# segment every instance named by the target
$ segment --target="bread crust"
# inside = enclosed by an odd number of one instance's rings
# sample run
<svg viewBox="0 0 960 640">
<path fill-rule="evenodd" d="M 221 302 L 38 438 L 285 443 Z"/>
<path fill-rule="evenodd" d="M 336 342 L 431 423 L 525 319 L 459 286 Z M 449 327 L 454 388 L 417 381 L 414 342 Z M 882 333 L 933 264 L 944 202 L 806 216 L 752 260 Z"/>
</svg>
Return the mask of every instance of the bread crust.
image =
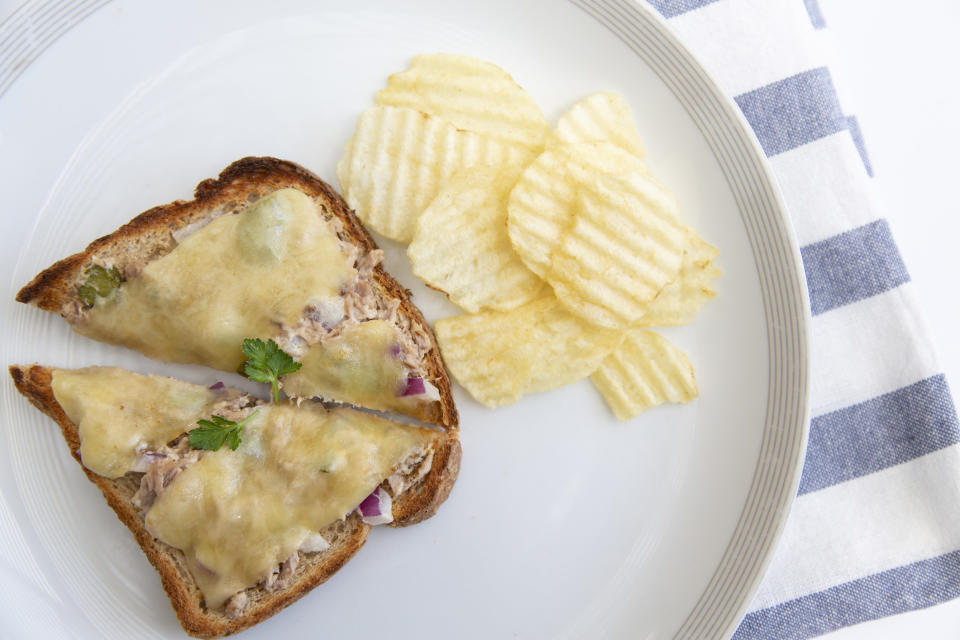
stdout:
<svg viewBox="0 0 960 640">
<path fill-rule="evenodd" d="M 80 465 L 89 480 L 99 487 L 109 505 L 134 537 L 160 575 L 162 584 L 182 626 L 193 637 L 218 638 L 243 630 L 271 616 L 294 602 L 335 573 L 363 546 L 370 528 L 355 512 L 322 532 L 331 544 L 328 550 L 303 557 L 290 588 L 269 592 L 259 587 L 246 590 L 254 596 L 242 615 L 232 620 L 220 611 L 209 611 L 203 607 L 202 595 L 189 572 L 182 552 L 154 538 L 146 529 L 142 515 L 131 501 L 139 486 L 140 474 L 130 473 L 121 478 L 111 479 L 98 475 L 83 466 L 80 456 L 80 443 L 77 425 L 71 421 L 52 393 L 52 368 L 36 365 L 26 366 L 12 365 L 9 371 L 16 387 L 31 403 L 57 423 L 73 457 Z M 457 429 L 445 432 L 437 431 L 438 439 L 430 472 L 394 501 L 395 526 L 404 526 L 421 521 L 433 515 L 449 493 L 459 471 L 460 451 Z"/>
<path fill-rule="evenodd" d="M 439 442 L 434 451 L 431 471 L 416 484 L 404 491 L 399 500 L 394 502 L 392 512 L 394 519 L 388 526 L 395 527 L 404 527 L 418 523 L 433 516 L 441 505 L 447 498 L 459 474 L 462 452 L 459 438 L 454 434 L 447 432 Z"/>
<path fill-rule="evenodd" d="M 261 197 L 282 188 L 295 188 L 314 198 L 342 224 L 344 239 L 361 249 L 361 255 L 377 249 L 376 243 L 340 195 L 324 181 L 300 165 L 271 157 L 245 157 L 226 167 L 216 179 L 205 179 L 196 186 L 193 201 L 179 200 L 144 211 L 117 230 L 90 243 L 85 250 L 60 260 L 37 275 L 17 293 L 16 300 L 70 318 L 69 310 L 80 304 L 77 288 L 85 279 L 84 270 L 93 263 L 114 265 L 149 261 L 166 255 L 177 246 L 173 233 L 205 218 L 213 212 L 237 212 Z M 421 411 L 412 417 L 446 428 L 457 428 L 458 414 L 453 399 L 451 386 L 433 330 L 410 299 L 410 294 L 379 265 L 373 271 L 374 282 L 381 295 L 388 300 L 399 300 L 398 315 L 408 320 L 411 326 L 420 327 L 431 343 L 425 361 L 428 380 L 438 389 L 441 400 L 423 405 Z"/>
</svg>

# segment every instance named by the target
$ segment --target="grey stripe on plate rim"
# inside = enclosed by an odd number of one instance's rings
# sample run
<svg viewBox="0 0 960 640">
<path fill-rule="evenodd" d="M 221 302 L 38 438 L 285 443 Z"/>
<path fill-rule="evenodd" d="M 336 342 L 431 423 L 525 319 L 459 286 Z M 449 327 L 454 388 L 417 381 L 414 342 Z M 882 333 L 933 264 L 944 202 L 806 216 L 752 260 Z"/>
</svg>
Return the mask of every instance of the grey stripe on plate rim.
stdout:
<svg viewBox="0 0 960 640">
<path fill-rule="evenodd" d="M 0 24 L 0 97 L 2 97 L 16 79 L 44 50 L 75 25 L 110 0 L 75 0 L 62 2 L 57 0 L 25 2 Z"/>
<path fill-rule="evenodd" d="M 733 537 L 702 596 L 678 632 L 677 638 L 721 637 L 732 634 L 758 584 L 783 525 L 799 479 L 799 465 L 806 437 L 808 382 L 808 344 L 805 317 L 807 302 L 803 279 L 797 268 L 800 262 L 784 208 L 756 141 L 751 137 L 738 110 L 673 35 L 660 17 L 630 0 L 571 0 L 622 40 L 652 68 L 679 99 L 701 131 L 723 169 L 742 216 L 760 276 L 771 361 L 764 432 L 759 459 L 750 490 Z M 23 70 L 58 37 L 109 0 L 78 0 L 62 3 L 51 1 L 28 2 L 0 25 L 0 97 Z"/>
<path fill-rule="evenodd" d="M 799 481 L 800 464 L 805 446 L 809 388 L 806 289 L 796 246 L 783 202 L 763 157 L 763 153 L 735 104 L 722 93 L 716 84 L 672 34 L 663 19 L 630 0 L 572 0 L 630 47 L 668 86 L 697 125 L 722 168 L 741 213 L 759 273 L 767 326 L 770 367 L 765 424 L 757 467 L 736 530 L 705 591 L 676 634 L 676 638 L 710 638 L 731 636 L 755 593 L 782 530 Z"/>
</svg>

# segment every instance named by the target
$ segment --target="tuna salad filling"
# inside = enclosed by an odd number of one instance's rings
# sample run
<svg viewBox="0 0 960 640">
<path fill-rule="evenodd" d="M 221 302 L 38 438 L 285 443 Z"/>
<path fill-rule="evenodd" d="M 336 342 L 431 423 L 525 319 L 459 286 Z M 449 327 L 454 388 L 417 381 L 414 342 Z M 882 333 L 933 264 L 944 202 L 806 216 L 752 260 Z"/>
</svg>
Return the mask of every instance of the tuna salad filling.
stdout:
<svg viewBox="0 0 960 640">
<path fill-rule="evenodd" d="M 207 452 L 191 448 L 185 433 L 172 442 L 155 450 L 138 447 L 137 460 L 132 471 L 141 475 L 139 488 L 131 500 L 139 509 L 145 518 L 162 494 L 172 486 L 179 475 L 202 459 Z M 393 472 L 361 503 L 343 515 L 340 521 L 355 513 L 367 524 L 392 523 L 390 511 L 392 500 L 414 487 L 431 471 L 433 460 L 433 448 L 418 446 L 393 468 Z M 271 593 L 287 588 L 294 582 L 298 566 L 308 557 L 326 551 L 331 543 L 318 531 L 306 535 L 295 552 L 274 567 L 255 584 L 238 591 L 228 598 L 222 606 L 225 615 L 231 619 L 242 615 L 252 600 L 253 592 L 259 588 Z M 214 407 L 213 413 L 235 421 L 241 421 L 263 405 L 253 406 L 248 395 L 222 401 Z M 379 496 L 386 500 L 386 512 L 381 518 L 369 518 L 363 507 L 372 498 Z M 212 571 L 208 567 L 200 566 L 200 571 Z"/>
<path fill-rule="evenodd" d="M 395 410 L 441 399 L 438 388 L 431 382 L 428 359 L 434 343 L 426 330 L 400 310 L 400 300 L 386 296 L 377 282 L 377 269 L 385 255 L 378 249 L 362 254 L 337 217 L 300 192 L 288 189 L 272 193 L 236 210 L 219 211 L 171 232 L 150 256 L 106 256 L 87 267 L 77 286 L 78 296 L 61 312 L 82 334 L 140 350 L 150 357 L 173 362 L 196 362 L 229 371 L 236 368 L 240 342 L 246 337 L 272 338 L 280 348 L 305 365 L 302 372 L 281 378 L 281 386 L 290 397 L 345 402 L 379 410 Z M 253 256 L 228 267 L 237 249 L 216 248 L 225 259 L 210 260 L 209 255 L 228 233 L 239 242 L 241 256 Z M 313 244 L 296 240 L 300 231 L 320 238 Z M 285 299 L 284 308 L 269 308 L 264 300 Z M 325 274 L 312 285 L 312 273 Z M 358 388 L 362 396 L 349 397 Z M 341 388 L 336 382 L 347 377 Z"/>
<path fill-rule="evenodd" d="M 378 294 L 372 285 L 374 270 L 384 260 L 384 252 L 378 249 L 368 253 L 356 261 L 357 278 L 341 291 L 340 297 L 315 301 L 306 307 L 299 322 L 283 329 L 274 339 L 281 348 L 299 361 L 316 345 L 324 345 L 363 323 L 373 321 L 382 321 L 396 327 L 396 344 L 391 345 L 388 356 L 403 364 L 405 383 L 396 390 L 398 396 L 418 396 L 422 399 L 439 400 L 439 391 L 427 380 L 428 372 L 426 368 L 427 356 L 431 348 L 431 338 L 418 326 L 412 325 L 409 318 L 398 313 L 400 301 L 396 299 L 387 300 Z M 345 243 L 346 247 L 356 252 L 356 248 Z M 410 380 L 420 380 L 419 384 Z"/>
</svg>

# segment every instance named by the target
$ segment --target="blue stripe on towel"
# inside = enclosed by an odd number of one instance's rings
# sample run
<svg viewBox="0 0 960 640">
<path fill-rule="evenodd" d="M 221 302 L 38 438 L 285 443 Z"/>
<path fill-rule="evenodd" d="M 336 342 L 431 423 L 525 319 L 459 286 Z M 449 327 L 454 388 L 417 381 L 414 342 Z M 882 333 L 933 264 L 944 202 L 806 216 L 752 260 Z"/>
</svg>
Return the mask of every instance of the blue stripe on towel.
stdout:
<svg viewBox="0 0 960 640">
<path fill-rule="evenodd" d="M 676 16 L 702 7 L 718 0 L 648 0 L 649 4 L 666 18 L 671 18 Z"/>
<path fill-rule="evenodd" d="M 803 0 L 811 22 L 815 29 L 822 29 L 826 27 L 826 23 L 818 3 L 818 0 Z"/>
<path fill-rule="evenodd" d="M 767 156 L 778 154 L 846 129 L 848 125 L 836 95 L 829 71 L 825 66 L 806 71 L 737 96 L 735 100 L 753 129 Z"/>
<path fill-rule="evenodd" d="M 734 635 L 732 640 L 804 640 L 847 626 L 934 605 L 960 596 L 960 550 L 872 575 L 748 614 Z"/>
<path fill-rule="evenodd" d="M 865 143 L 857 118 L 854 116 L 847 116 L 847 126 L 868 175 L 873 176 L 872 166 L 868 156 Z"/>
<path fill-rule="evenodd" d="M 892 237 L 886 221 L 879 220 L 801 248 L 809 293 L 812 314 L 816 315 L 830 310 L 886 291 L 909 281 L 909 277 Z"/>
<path fill-rule="evenodd" d="M 960 442 L 960 427 L 945 377 L 940 374 L 859 404 L 816 417 L 811 422 L 808 445 L 799 491 L 801 495 L 896 465 Z"/>
</svg>

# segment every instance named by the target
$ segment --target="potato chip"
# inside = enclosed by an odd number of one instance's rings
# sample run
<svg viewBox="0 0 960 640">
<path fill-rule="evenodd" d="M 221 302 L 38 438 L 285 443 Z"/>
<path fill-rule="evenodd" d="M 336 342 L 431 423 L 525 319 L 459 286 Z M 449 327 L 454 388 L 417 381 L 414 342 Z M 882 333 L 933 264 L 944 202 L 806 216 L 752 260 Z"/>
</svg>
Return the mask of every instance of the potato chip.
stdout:
<svg viewBox="0 0 960 640">
<path fill-rule="evenodd" d="M 585 142 L 609 142 L 641 158 L 646 154 L 628 107 L 622 97 L 617 94 L 604 92 L 592 94 L 576 103 L 565 115 L 560 118 L 551 136 L 556 140 L 570 144 Z"/>
<path fill-rule="evenodd" d="M 638 326 L 672 326 L 686 324 L 692 321 L 701 308 L 717 294 L 712 287 L 712 281 L 722 273 L 712 262 L 718 254 L 718 250 L 703 240 L 691 229 L 689 233 L 688 244 L 678 278 L 663 289 L 657 297 L 648 306 L 645 313 L 640 319 Z"/>
<path fill-rule="evenodd" d="M 414 57 L 408 70 L 390 76 L 386 87 L 376 94 L 376 103 L 380 105 L 412 108 L 445 119 L 461 130 L 470 131 L 495 139 L 504 144 L 524 148 L 533 156 L 542 151 L 549 128 L 543 112 L 527 91 L 521 87 L 502 69 L 494 64 L 466 56 L 447 54 L 427 54 Z"/>
<path fill-rule="evenodd" d="M 678 276 L 687 242 L 687 230 L 677 217 L 675 200 L 669 192 L 645 173 L 637 172 L 621 178 L 608 177 L 579 192 L 572 223 L 561 237 L 552 255 L 551 267 L 546 277 L 560 302 L 572 312 L 597 325 L 622 329 L 635 325 L 661 290 Z"/>
<path fill-rule="evenodd" d="M 412 264 L 413 273 L 430 286 L 447 294 L 450 300 L 467 311 L 476 312 L 483 308 L 507 310 L 539 297 L 546 284 L 526 268 L 514 251 L 507 236 L 506 221 L 508 195 L 519 177 L 522 167 L 508 165 L 504 168 L 478 167 L 463 170 L 456 174 L 420 216 L 417 223 L 417 230 L 407 251 Z"/>
<path fill-rule="evenodd" d="M 439 320 L 435 325 L 435 332 L 446 364 L 457 381 L 479 402 L 491 408 L 514 403 L 523 395 L 555 388 L 587 377 L 622 341 L 623 333 L 593 326 L 566 311 L 554 297 L 545 297 L 508 311 L 491 311 Z"/>
<path fill-rule="evenodd" d="M 511 193 L 508 208 L 508 231 L 512 244 L 528 268 L 544 278 L 551 267 L 551 256 L 563 233 L 572 224 L 574 207 L 579 190 L 591 185 L 605 175 L 629 175 L 644 172 L 643 163 L 633 155 L 609 143 L 585 143 L 573 145 L 559 144 L 541 154 L 526 169 Z"/>
<path fill-rule="evenodd" d="M 627 332 L 622 344 L 607 357 L 590 377 L 591 381 L 600 392 L 619 420 L 625 421 L 652 407 L 668 402 L 675 403 L 688 403 L 698 396 L 693 369 L 687 357 L 663 336 L 647 330 L 634 329 Z"/>
<path fill-rule="evenodd" d="M 445 120 L 410 109 L 391 107 L 373 107 L 361 113 L 354 133 L 336 170 L 345 200 L 363 222 L 385 237 L 408 243 L 413 235 L 417 218 L 457 170 L 478 164 L 497 165 L 520 162 L 525 153 L 479 135 L 458 130 Z"/>
<path fill-rule="evenodd" d="M 529 269 L 542 277 L 549 271 L 552 252 L 569 223 L 572 206 L 576 198 L 577 187 L 567 179 L 569 155 L 564 148 L 545 151 L 524 171 L 520 180 L 511 192 L 508 203 L 508 235 L 515 250 Z"/>
</svg>

